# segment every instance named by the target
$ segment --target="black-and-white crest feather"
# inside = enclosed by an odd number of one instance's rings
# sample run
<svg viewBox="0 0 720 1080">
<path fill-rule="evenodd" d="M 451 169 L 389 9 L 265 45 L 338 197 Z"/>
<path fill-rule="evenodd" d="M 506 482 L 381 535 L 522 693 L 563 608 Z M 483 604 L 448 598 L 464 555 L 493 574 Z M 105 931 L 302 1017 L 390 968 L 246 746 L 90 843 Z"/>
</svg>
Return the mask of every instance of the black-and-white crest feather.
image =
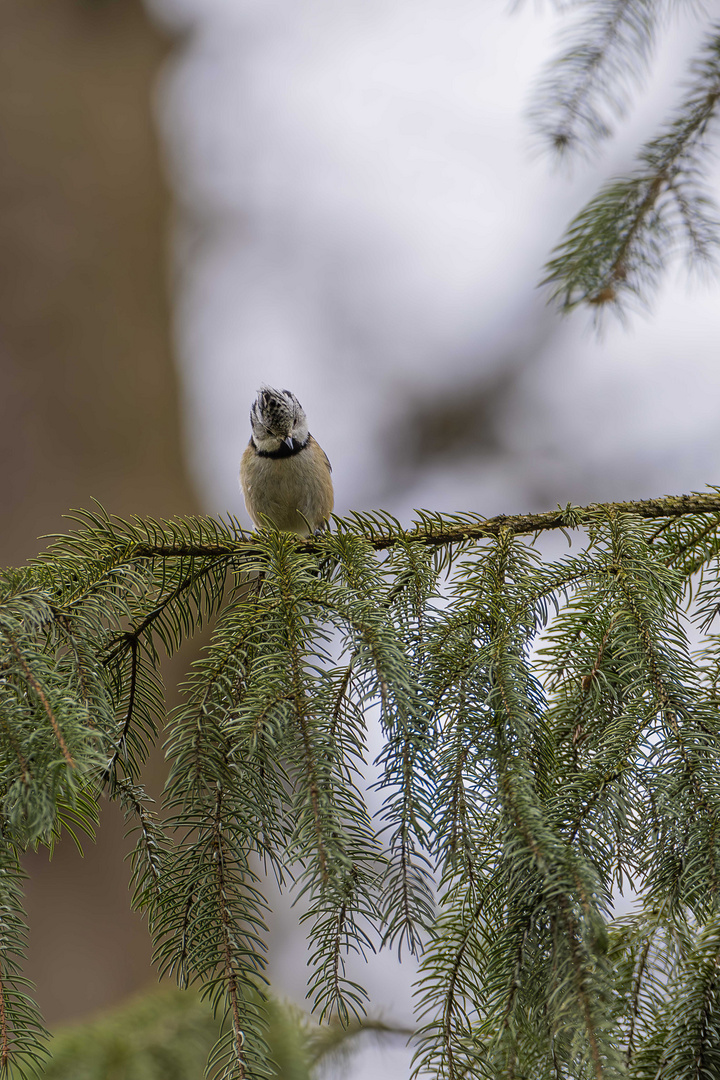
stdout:
<svg viewBox="0 0 720 1080">
<path fill-rule="evenodd" d="M 269 387 L 262 387 L 251 409 L 250 416 L 253 440 L 260 453 L 272 453 L 278 451 L 283 444 L 291 440 L 293 445 L 303 447 L 308 441 L 308 428 L 306 415 L 298 400 L 293 393 L 287 390 L 279 390 Z"/>
</svg>

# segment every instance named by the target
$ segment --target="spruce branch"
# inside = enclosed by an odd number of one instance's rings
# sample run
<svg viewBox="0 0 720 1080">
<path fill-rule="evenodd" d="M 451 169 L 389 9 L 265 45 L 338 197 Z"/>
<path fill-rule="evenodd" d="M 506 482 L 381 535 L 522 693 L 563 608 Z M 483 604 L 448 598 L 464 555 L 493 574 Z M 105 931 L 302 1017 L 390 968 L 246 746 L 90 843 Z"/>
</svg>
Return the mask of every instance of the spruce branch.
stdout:
<svg viewBox="0 0 720 1080">
<path fill-rule="evenodd" d="M 170 842 L 159 823 L 147 804 L 152 801 L 141 786 L 133 784 L 128 778 L 118 781 L 111 793 L 120 803 L 123 809 L 127 826 L 126 837 L 138 834 L 138 840 L 130 856 L 132 869 L 131 886 L 133 890 L 133 908 L 147 913 L 149 928 L 152 932 L 162 907 L 164 880 L 166 874 Z"/>
<path fill-rule="evenodd" d="M 226 866 L 226 853 L 223 833 L 222 788 L 218 785 L 216 800 L 216 807 L 213 823 L 213 836 L 212 843 L 216 880 L 218 910 L 220 914 L 221 952 L 225 988 L 228 1004 L 228 1010 L 231 1020 L 235 1070 L 238 1080 L 246 1080 L 245 1039 L 241 1018 L 242 1006 L 242 995 L 236 970 L 237 963 L 234 946 L 234 920 L 226 902 L 228 890 L 228 878 Z"/>
<path fill-rule="evenodd" d="M 659 22 L 666 14 L 667 4 L 662 0 L 591 0 L 590 3 L 567 5 L 578 12 L 576 23 L 564 36 L 571 39 L 562 54 L 552 61 L 534 92 L 531 116 L 540 134 L 558 154 L 563 155 L 583 148 L 590 149 L 612 134 L 609 115 L 622 116 L 627 105 L 630 87 L 641 83 L 652 53 Z"/>
<path fill-rule="evenodd" d="M 43 688 L 34 675 L 14 638 L 5 629 L 4 634 L 9 643 L 27 682 L 40 702 L 56 738 L 63 756 L 71 769 L 76 768 L 75 763 L 68 749 L 57 718 L 48 700 Z"/>
<path fill-rule="evenodd" d="M 364 1009 L 363 958 L 385 944 L 406 945 L 419 955 L 417 1065 L 443 1078 L 525 1075 L 602 1080 L 684 1080 L 691 1060 L 713 1069 L 712 1040 L 720 1019 L 716 1006 L 714 923 L 720 879 L 720 637 L 713 629 L 720 610 L 720 493 L 710 492 L 490 518 L 421 512 L 409 529 L 382 512 L 337 519 L 331 532 L 308 540 L 266 529 L 248 537 L 231 520 L 121 521 L 96 510 L 30 568 L 0 574 L 0 834 L 14 860 L 15 844 L 55 843 L 62 828 L 93 830 L 102 780 L 123 807 L 133 836 L 133 903 L 147 914 L 160 972 L 201 986 L 225 1024 L 209 1067 L 236 1079 L 265 1076 L 265 872 L 302 901 L 309 946 L 308 991 L 317 1015 L 352 1026 Z M 212 617 L 211 639 L 191 669 L 180 706 L 167 716 L 158 676 L 160 645 L 171 653 Z M 0 1032 L 38 1044 L 29 1012 L 12 1016 L 15 949 L 0 942 Z M 150 812 L 141 781 L 145 758 L 163 720 L 171 769 L 159 820 Z M 545 561 L 533 538 L 555 528 L 572 537 L 576 549 L 559 560 Z M 614 917 L 614 891 L 628 880 L 641 900 L 631 926 Z M 69 768 L 37 687 L 54 717 L 75 767 Z M 687 619 L 699 625 L 696 657 L 689 654 Z M 373 815 L 367 783 L 374 783 L 384 800 Z"/>
<path fill-rule="evenodd" d="M 720 26 L 715 26 L 707 37 L 699 58 L 691 66 L 691 88 L 678 110 L 676 118 L 640 150 L 637 167 L 631 175 L 608 183 L 574 218 L 548 264 L 542 284 L 550 286 L 550 299 L 557 301 L 562 311 L 567 313 L 580 304 L 588 304 L 598 312 L 611 305 L 620 313 L 630 298 L 643 304 L 657 287 L 669 259 L 683 247 L 691 266 L 709 265 L 719 244 L 717 211 L 704 186 L 709 155 L 709 138 L 716 126 L 720 97 Z"/>
<path fill-rule="evenodd" d="M 484 519 L 476 515 L 441 516 L 420 512 L 416 528 L 406 529 L 397 521 L 386 516 L 353 514 L 348 520 L 334 519 L 343 530 L 353 526 L 373 551 L 387 551 L 402 543 L 417 543 L 432 548 L 460 546 L 505 532 L 512 535 L 524 535 L 556 530 L 568 530 L 589 526 L 599 517 L 613 513 L 625 514 L 664 522 L 693 515 L 720 514 L 720 493 L 712 487 L 709 492 L 632 501 L 595 503 L 582 507 L 568 505 L 549 512 L 509 515 L 503 514 Z M 123 534 L 128 523 L 120 522 L 103 539 L 116 551 L 117 565 L 121 566 L 148 559 L 225 558 L 231 565 L 235 560 L 255 570 L 264 552 L 256 537 L 228 537 L 213 544 L 199 543 L 185 537 L 176 542 L 129 540 Z M 297 551 L 312 554 L 324 553 L 329 543 L 333 552 L 338 548 L 331 534 L 327 537 L 296 538 L 293 542 Z"/>
<path fill-rule="evenodd" d="M 27 933 L 22 903 L 22 874 L 16 852 L 4 839 L 0 839 L 0 1072 L 4 1076 L 22 1078 L 36 1076 L 39 1068 L 47 1055 L 46 1043 L 48 1034 L 43 1025 L 38 1009 L 29 993 L 34 988 L 21 973 L 26 950 Z"/>
</svg>

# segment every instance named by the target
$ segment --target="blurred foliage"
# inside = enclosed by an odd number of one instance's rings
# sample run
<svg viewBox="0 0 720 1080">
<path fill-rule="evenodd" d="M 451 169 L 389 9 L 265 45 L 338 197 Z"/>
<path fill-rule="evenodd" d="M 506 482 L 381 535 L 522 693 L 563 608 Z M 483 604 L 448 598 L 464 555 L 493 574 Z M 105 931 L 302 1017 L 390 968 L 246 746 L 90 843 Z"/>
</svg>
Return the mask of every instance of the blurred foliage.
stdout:
<svg viewBox="0 0 720 1080">
<path fill-rule="evenodd" d="M 195 991 L 185 992 L 172 988 L 149 992 L 94 1020 L 61 1028 L 54 1033 L 49 1045 L 51 1057 L 40 1073 L 44 1080 L 197 1080 L 202 1076 L 209 1052 L 219 1036 L 219 1025 L 210 1008 Z"/>
<path fill-rule="evenodd" d="M 421 513 L 411 530 L 383 513 L 334 520 L 333 531 L 306 540 L 273 530 L 246 535 L 233 519 L 119 520 L 99 511 L 77 514 L 77 531 L 61 537 L 35 562 L 0 578 L 0 1058 L 11 1076 L 27 1075 L 42 1054 L 43 1024 L 21 974 L 25 932 L 18 854 L 27 846 L 53 845 L 63 829 L 92 833 L 102 790 L 123 807 L 132 836 L 133 904 L 146 914 L 160 973 L 196 989 L 220 1024 L 207 1062 L 209 1076 L 230 1080 L 273 1075 L 273 1060 L 294 1080 L 363 1031 L 382 1039 L 393 1030 L 365 1022 L 364 959 L 383 946 L 417 955 L 415 1069 L 446 1080 L 470 1076 L 498 1080 L 692 1080 L 716 1075 L 720 1040 L 720 675 L 720 493 L 709 493 L 489 519 Z M 309 943 L 308 990 L 314 1021 L 267 997 L 266 872 L 299 901 Z M 167 716 L 159 662 L 209 621 L 213 636 L 189 674 L 182 703 Z M 145 762 L 163 724 L 170 767 L 161 816 L 155 813 L 142 785 Z M 549 529 L 576 536 L 580 550 L 546 561 L 531 538 Z M 101 1040 L 108 1068 L 131 1053 L 111 1019 Z M 207 1014 L 186 997 L 188 1038 L 213 1037 Z M 165 1060 L 149 1021 L 136 1020 L 145 1059 Z M 632 915 L 616 916 L 614 899 L 629 886 L 636 899 Z M 369 761 L 369 725 L 382 737 L 379 755 Z M 368 772 L 382 803 L 372 814 L 367 796 Z M 185 1063 L 170 1046 L 167 1069 Z"/>
<path fill-rule="evenodd" d="M 208 1055 L 221 1034 L 220 1025 L 210 1006 L 196 991 L 165 987 L 148 991 L 125 1004 L 88 1022 L 66 1026 L 55 1031 L 49 1044 L 50 1058 L 39 1073 L 44 1080 L 198 1080 L 203 1074 Z M 320 1028 L 301 1010 L 291 1004 L 269 997 L 266 1004 L 268 1048 L 279 1080 L 312 1080 L 321 1068 L 324 1076 L 340 1075 L 359 1046 L 359 1036 L 381 1039 L 408 1035 L 376 1021 L 365 1021 L 346 1028 L 336 1024 Z"/>
</svg>

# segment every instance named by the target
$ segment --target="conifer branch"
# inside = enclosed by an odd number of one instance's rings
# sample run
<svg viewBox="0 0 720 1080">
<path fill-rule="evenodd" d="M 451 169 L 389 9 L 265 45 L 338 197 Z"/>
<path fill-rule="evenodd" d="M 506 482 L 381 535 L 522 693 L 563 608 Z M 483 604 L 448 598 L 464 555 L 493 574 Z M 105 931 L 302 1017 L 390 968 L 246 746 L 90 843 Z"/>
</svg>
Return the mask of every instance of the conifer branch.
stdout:
<svg viewBox="0 0 720 1080">
<path fill-rule="evenodd" d="M 134 710 L 137 687 L 138 659 L 138 638 L 133 634 L 128 634 L 127 638 L 129 642 L 131 653 L 130 678 L 126 716 L 114 750 L 104 773 L 104 783 L 110 779 L 121 752 L 126 742 L 134 716 Z"/>
<path fill-rule="evenodd" d="M 27 682 L 39 700 L 52 728 L 63 756 L 71 769 L 75 768 L 75 762 L 70 754 L 57 719 L 41 685 L 35 677 L 30 667 L 16 642 L 6 629 L 3 632 L 22 670 Z"/>
<path fill-rule="evenodd" d="M 377 519 L 356 515 L 351 519 L 374 551 L 390 550 L 401 543 L 417 543 L 433 548 L 478 541 L 504 533 L 517 536 L 556 530 L 565 530 L 586 527 L 599 517 L 614 514 L 626 514 L 650 520 L 671 520 L 693 515 L 720 514 L 720 492 L 663 497 L 644 500 L 587 504 L 584 508 L 568 505 L 551 512 L 510 515 L 502 514 L 485 519 L 472 515 L 443 518 L 425 514 L 414 529 L 404 529 L 397 521 L 394 529 L 383 531 Z M 177 558 L 198 557 L 253 560 L 262 557 L 263 551 L 254 538 L 212 544 L 140 542 L 125 544 L 118 556 L 122 562 L 158 558 Z M 293 540 L 298 552 L 317 553 L 325 550 L 324 537 Z"/>
<path fill-rule="evenodd" d="M 703 185 L 707 173 L 708 135 L 715 125 L 720 107 L 720 25 L 715 26 L 707 37 L 701 55 L 692 66 L 693 85 L 673 120 L 639 151 L 637 167 L 631 175 L 608 183 L 574 218 L 547 265 L 543 283 L 551 286 L 550 298 L 557 301 L 565 313 L 584 302 L 599 311 L 612 304 L 621 313 L 623 304 L 630 298 L 645 304 L 648 293 L 655 289 L 670 257 L 683 245 L 691 265 L 707 264 L 714 255 L 720 242 L 718 214 Z"/>
<path fill-rule="evenodd" d="M 222 830 L 222 805 L 223 795 L 222 788 L 218 786 L 213 827 L 214 862 L 216 874 L 217 904 L 220 917 L 221 951 L 224 977 L 231 1015 L 235 1059 L 237 1067 L 238 1080 L 245 1080 L 246 1075 L 244 1049 L 244 1035 L 241 1022 L 240 1003 L 241 996 L 236 975 L 232 939 L 233 920 L 227 907 L 226 898 L 228 885 L 225 864 L 225 854 Z"/>
<path fill-rule="evenodd" d="M 0 1068 L 3 1072 L 8 1070 L 10 1059 L 10 1040 L 8 1028 L 8 1022 L 5 997 L 5 991 L 2 979 L 2 973 L 0 969 Z"/>
<path fill-rule="evenodd" d="M 133 818 L 138 823 L 128 828 L 126 837 L 138 832 L 138 841 L 131 855 L 133 895 L 133 906 L 147 912 L 149 929 L 153 930 L 159 913 L 162 907 L 164 878 L 166 871 L 166 857 L 169 843 L 155 817 L 146 806 L 148 798 L 144 790 L 125 778 L 117 783 L 112 795 L 119 798 L 124 810 L 126 824 Z"/>
<path fill-rule="evenodd" d="M 626 1066 L 630 1066 L 632 1061 L 635 1047 L 635 1037 L 640 1009 L 640 1002 L 643 979 L 648 962 L 653 937 L 648 936 L 642 948 L 635 972 L 631 997 L 630 1020 L 625 1058 Z"/>
<path fill-rule="evenodd" d="M 533 95 L 535 102 L 531 115 L 540 131 L 558 153 L 563 154 L 587 145 L 591 146 L 611 135 L 611 129 L 603 110 L 622 116 L 627 100 L 627 83 L 640 83 L 652 51 L 658 19 L 663 15 L 664 0 L 591 0 L 581 6 L 581 16 L 571 31 L 572 43 L 551 65 Z"/>
<path fill-rule="evenodd" d="M 0 831 L 7 844 L 0 880 L 1 980 L 12 1060 L 39 1052 L 37 1016 L 14 986 L 24 930 L 11 862 L 15 844 L 53 843 L 68 820 L 91 832 L 101 768 L 123 759 L 126 774 L 109 785 L 133 825 L 133 903 L 147 914 L 159 968 L 185 986 L 198 981 L 228 1025 L 208 1065 L 230 1077 L 262 1076 L 267 1061 L 260 990 L 265 962 L 265 900 L 256 860 L 273 869 L 280 887 L 305 899 L 310 952 L 309 996 L 319 1017 L 361 1015 L 367 994 L 346 972 L 346 955 L 404 942 L 421 954 L 417 998 L 423 1023 L 416 1062 L 444 1080 L 481 1075 L 617 1076 L 628 1053 L 639 1079 L 656 1074 L 661 1062 L 707 1053 L 708 1033 L 720 1028 L 713 987 L 717 943 L 712 935 L 720 861 L 720 637 L 711 629 L 720 612 L 720 490 L 692 495 L 557 509 L 546 514 L 441 516 L 422 511 L 409 529 L 384 513 L 352 515 L 321 536 L 305 539 L 267 529 L 247 537 L 234 524 L 199 518 L 164 523 L 81 514 L 81 530 L 58 540 L 37 565 L 0 575 Z M 210 643 L 193 665 L 181 705 L 165 717 L 156 641 L 174 652 L 215 613 Z M 172 767 L 164 798 L 167 832 L 147 809 L 139 776 L 162 715 Z M 611 909 L 614 884 L 625 879 L 644 899 L 633 931 L 624 934 Z M 576 550 L 552 562 L 528 539 L 552 529 L 575 530 Z M 381 746 L 372 768 L 385 800 L 373 819 L 363 786 L 372 725 Z M 36 687 L 40 687 L 77 767 L 66 767 Z M 698 659 L 690 658 L 685 608 L 699 625 Z M 637 959 L 648 934 L 662 924 L 668 944 L 654 943 Z M 262 574 L 263 590 L 246 590 L 248 575 Z"/>
</svg>

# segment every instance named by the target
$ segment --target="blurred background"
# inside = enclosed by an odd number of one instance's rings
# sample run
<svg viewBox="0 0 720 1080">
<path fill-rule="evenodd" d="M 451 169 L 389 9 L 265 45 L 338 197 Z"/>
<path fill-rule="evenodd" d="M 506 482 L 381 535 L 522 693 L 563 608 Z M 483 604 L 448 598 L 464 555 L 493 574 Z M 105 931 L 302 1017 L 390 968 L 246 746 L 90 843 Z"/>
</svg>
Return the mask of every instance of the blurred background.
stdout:
<svg viewBox="0 0 720 1080">
<path fill-rule="evenodd" d="M 549 509 L 561 504 L 686 492 L 720 480 L 719 394 L 720 293 L 714 280 L 687 284 L 684 271 L 672 265 L 653 310 L 596 336 L 585 313 L 560 321 L 537 287 L 543 264 L 567 223 L 605 177 L 630 169 L 635 149 L 671 108 L 703 27 L 686 8 L 662 44 L 651 80 L 602 157 L 561 172 L 540 152 L 526 118 L 534 80 L 557 47 L 558 18 L 552 6 L 491 0 L 125 0 L 5 0 L 0 9 L 0 439 L 2 447 L 0 560 L 18 565 L 46 544 L 37 537 L 66 528 L 60 515 L 97 499 L 112 513 L 163 515 L 230 511 L 247 521 L 236 480 L 252 400 L 261 382 L 293 389 L 334 466 L 337 513 L 382 507 L 409 523 L 414 507 L 488 514 Z M 51 1025 L 109 1007 L 154 979 L 145 927 L 129 910 L 121 822 L 107 809 L 97 843 L 81 859 L 69 845 L 28 857 L 29 971 Z M 292 914 L 273 925 L 273 981 L 276 991 L 303 1002 L 306 964 Z M 394 958 L 382 956 L 369 973 L 375 1011 L 389 1021 L 408 1023 L 410 970 L 397 976 Z M 406 1074 L 404 1048 L 367 1049 L 343 1075 L 377 1080 Z"/>
</svg>

